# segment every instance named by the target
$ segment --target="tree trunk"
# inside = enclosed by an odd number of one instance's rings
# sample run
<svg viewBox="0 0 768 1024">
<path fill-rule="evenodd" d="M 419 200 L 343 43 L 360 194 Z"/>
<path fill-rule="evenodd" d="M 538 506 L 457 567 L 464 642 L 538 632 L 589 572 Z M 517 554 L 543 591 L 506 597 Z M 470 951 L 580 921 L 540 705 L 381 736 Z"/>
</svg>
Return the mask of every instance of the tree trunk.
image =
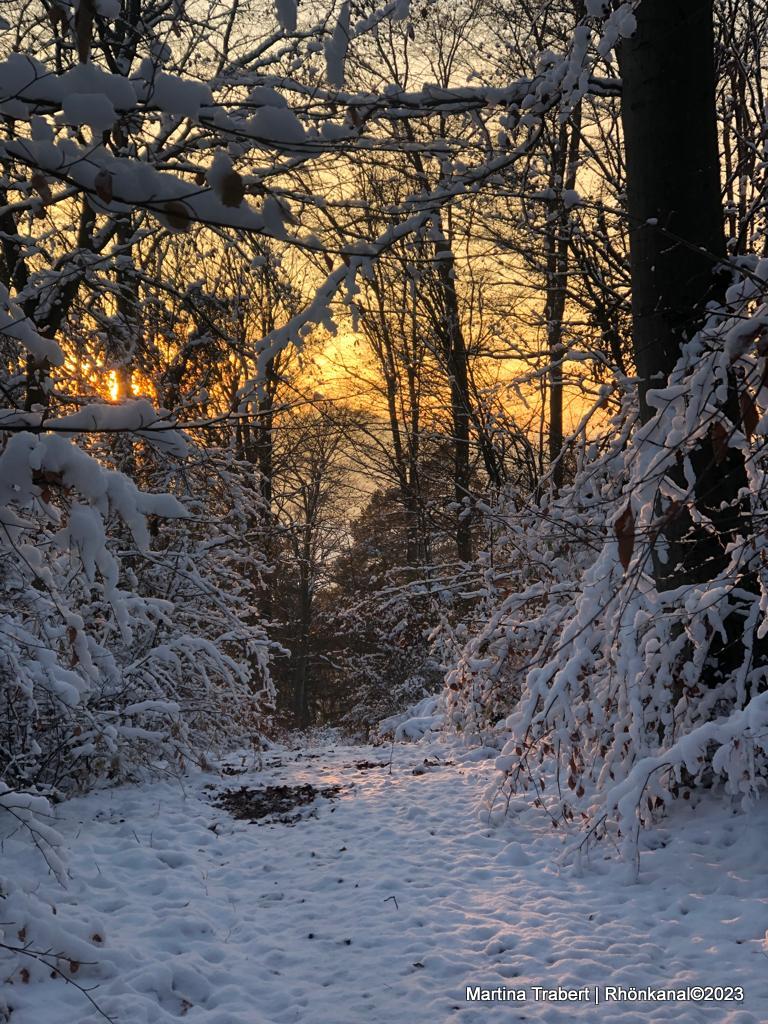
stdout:
<svg viewBox="0 0 768 1024">
<path fill-rule="evenodd" d="M 644 422 L 654 413 L 647 401 L 648 389 L 663 386 L 681 354 L 681 346 L 702 326 L 708 302 L 722 300 L 727 275 L 720 265 L 726 254 L 723 220 L 715 98 L 714 36 L 712 0 L 644 0 L 637 9 L 637 32 L 622 43 L 620 56 L 623 85 L 622 117 L 628 178 L 634 355 L 640 382 L 640 409 Z M 737 531 L 744 530 L 747 511 L 738 495 L 747 482 L 743 458 L 734 448 L 718 466 L 710 440 L 704 442 L 690 456 L 696 479 L 694 499 L 697 506 L 715 525 L 716 533 L 694 528 L 688 515 L 678 515 L 665 535 L 669 550 L 665 560 L 655 557 L 655 575 L 660 590 L 711 579 L 727 565 L 725 546 Z M 734 385 L 724 410 L 734 423 L 739 423 L 738 399 Z M 681 468 L 677 482 L 685 485 Z"/>
<path fill-rule="evenodd" d="M 644 0 L 637 10 L 638 31 L 620 47 L 623 85 L 622 119 L 627 164 L 632 286 L 633 338 L 644 421 L 652 414 L 645 399 L 649 388 L 661 386 L 677 361 L 682 343 L 700 326 L 706 300 L 720 297 L 721 285 L 713 270 L 725 254 L 715 102 L 714 39 L 711 0 Z"/>
<path fill-rule="evenodd" d="M 131 397 L 132 389 L 132 364 L 139 342 L 141 330 L 140 319 L 139 284 L 130 243 L 134 232 L 132 217 L 129 215 L 120 219 L 117 226 L 117 241 L 122 250 L 123 257 L 116 275 L 116 328 L 112 354 L 115 364 L 116 393 L 114 397 L 116 401 L 125 401 Z"/>
<path fill-rule="evenodd" d="M 728 274 L 720 264 L 726 255 L 716 119 L 713 12 L 713 0 L 643 0 L 637 9 L 637 32 L 620 47 L 623 88 L 622 116 L 628 177 L 634 356 L 640 380 L 640 411 L 645 422 L 653 415 L 647 400 L 649 388 L 663 386 L 680 355 L 683 344 L 703 325 L 708 302 L 722 301 Z M 728 566 L 727 543 L 751 529 L 745 465 L 741 451 L 728 447 L 726 458 L 717 458 L 710 436 L 688 454 L 694 480 L 692 499 L 697 511 L 712 523 L 713 531 L 696 524 L 689 508 L 674 516 L 664 529 L 665 555 L 653 550 L 654 575 L 660 591 L 710 581 Z M 743 617 L 737 610 L 725 618 L 725 638 L 716 632 L 710 645 L 707 672 L 702 682 L 714 688 L 739 668 L 744 659 Z M 741 420 L 736 383 L 732 376 L 723 410 L 736 426 Z M 745 590 L 757 591 L 754 572 L 748 569 L 733 583 Z M 688 490 L 681 459 L 673 475 L 677 484 Z M 753 657 L 765 661 L 764 645 L 756 637 L 752 645 Z"/>
<path fill-rule="evenodd" d="M 454 534 L 458 559 L 463 562 L 472 561 L 472 542 L 471 513 L 466 501 L 471 502 L 471 489 L 470 431 L 472 416 L 472 405 L 469 382 L 468 353 L 461 323 L 459 301 L 456 286 L 456 263 L 451 244 L 450 211 L 448 206 L 447 215 L 448 219 L 447 232 L 443 233 L 443 217 L 438 215 L 435 220 L 436 236 L 434 240 L 440 296 L 436 306 L 441 315 L 441 322 L 435 325 L 443 348 L 443 354 L 449 378 L 454 458 L 454 501 L 458 505 Z M 419 179 L 425 188 L 429 188 L 429 180 L 423 160 L 417 151 L 411 156 Z M 410 125 L 405 121 L 405 135 L 410 142 L 414 142 L 414 135 Z"/>
<path fill-rule="evenodd" d="M 295 720 L 298 727 L 303 728 L 309 724 L 309 715 L 307 681 L 313 614 L 313 599 L 310 567 L 312 555 L 312 523 L 309 516 L 302 530 L 302 536 L 299 572 L 298 615 L 298 638 L 292 649 L 293 671 L 293 699 Z"/>
<path fill-rule="evenodd" d="M 455 274 L 455 259 L 449 242 L 443 238 L 434 241 L 444 317 L 442 328 L 444 355 L 449 376 L 454 458 L 454 500 L 458 507 L 456 515 L 455 534 L 457 557 L 461 562 L 470 562 L 472 558 L 471 515 L 466 503 L 471 497 L 470 433 L 471 403 L 469 383 L 468 354 L 461 324 Z"/>
<path fill-rule="evenodd" d="M 552 157 L 551 185 L 557 197 L 553 200 L 545 239 L 546 259 L 546 291 L 545 314 L 549 368 L 549 462 L 552 469 L 552 481 L 556 490 L 561 489 L 564 479 L 564 466 L 561 456 L 564 442 L 563 409 L 564 386 L 563 377 L 563 362 L 566 351 L 564 340 L 564 323 L 570 262 L 570 213 L 558 191 L 575 189 L 581 126 L 581 105 L 573 114 L 569 132 L 568 123 L 562 125 Z"/>
</svg>

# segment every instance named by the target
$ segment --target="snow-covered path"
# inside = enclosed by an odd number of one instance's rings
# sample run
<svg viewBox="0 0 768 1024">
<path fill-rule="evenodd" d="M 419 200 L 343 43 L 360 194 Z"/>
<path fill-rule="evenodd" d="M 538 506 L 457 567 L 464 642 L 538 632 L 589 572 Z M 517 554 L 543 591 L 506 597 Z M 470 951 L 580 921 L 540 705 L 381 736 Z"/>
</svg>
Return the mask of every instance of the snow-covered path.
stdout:
<svg viewBox="0 0 768 1024">
<path fill-rule="evenodd" d="M 768 893 L 764 864 L 768 809 L 760 806 L 750 821 L 718 809 L 691 811 L 659 834 L 665 845 L 644 854 L 641 883 L 624 885 L 625 866 L 597 857 L 580 878 L 552 867 L 560 839 L 540 816 L 526 812 L 493 830 L 471 813 L 483 785 L 493 774 L 492 762 L 462 762 L 455 749 L 396 745 L 392 768 L 356 768 L 356 761 L 388 762 L 389 749 L 352 747 L 266 754 L 264 768 L 233 777 L 197 773 L 185 782 L 121 788 L 70 802 L 59 808 L 74 876 L 66 893 L 39 872 L 38 899 L 57 905 L 56 921 L 93 941 L 76 974 L 104 1010 L 122 1024 L 294 1024 L 497 1024 L 518 1021 L 718 1022 L 757 1024 L 768 1020 L 768 960 L 761 939 L 768 924 Z M 315 814 L 293 825 L 237 822 L 211 804 L 212 787 L 304 782 L 343 786 L 337 800 L 318 800 Z M 635 986 L 742 985 L 747 993 L 743 1005 L 553 1003 L 532 1000 L 532 987 L 597 985 Z M 100 1018 L 80 993 L 31 963 L 31 978 L 6 989 L 14 1024 L 95 1024 Z M 526 987 L 525 1003 L 474 1003 L 465 1001 L 466 985 Z M 3 873 L 34 880 L 36 866 L 8 851 Z M 30 921 L 29 935 L 46 928 Z M 439 763 L 424 768 L 425 755 Z"/>
</svg>

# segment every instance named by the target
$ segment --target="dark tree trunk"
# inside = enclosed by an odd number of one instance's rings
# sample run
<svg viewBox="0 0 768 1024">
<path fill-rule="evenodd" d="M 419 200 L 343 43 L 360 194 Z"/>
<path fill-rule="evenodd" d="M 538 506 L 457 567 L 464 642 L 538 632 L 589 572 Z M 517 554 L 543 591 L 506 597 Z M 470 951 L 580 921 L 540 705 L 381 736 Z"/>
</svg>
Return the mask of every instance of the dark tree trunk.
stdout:
<svg viewBox="0 0 768 1024">
<path fill-rule="evenodd" d="M 623 82 L 622 116 L 628 176 L 634 356 L 640 380 L 640 408 L 645 422 L 653 415 L 647 400 L 649 388 L 662 386 L 680 356 L 682 346 L 703 324 L 708 302 L 721 302 L 728 276 L 721 262 L 726 256 L 716 118 L 713 11 L 713 0 L 643 0 L 637 9 L 637 32 L 622 44 L 620 57 Z M 696 525 L 688 508 L 668 520 L 663 532 L 667 550 L 664 559 L 654 550 L 653 566 L 657 585 L 661 590 L 710 581 L 728 566 L 727 543 L 751 529 L 745 465 L 742 452 L 729 447 L 725 456 L 716 452 L 710 436 L 688 454 L 694 477 L 692 500 L 697 510 L 711 521 L 714 531 Z M 725 639 L 717 633 L 711 642 L 705 683 L 713 688 L 739 668 L 744 659 L 743 618 L 737 610 L 725 619 Z M 723 411 L 736 426 L 741 420 L 736 382 L 732 375 Z M 736 583 L 742 590 L 757 591 L 754 571 L 747 565 Z M 765 644 L 754 637 L 752 657 L 765 663 Z M 681 459 L 673 477 L 687 491 Z"/>
<path fill-rule="evenodd" d="M 625 139 L 630 224 L 633 330 L 636 365 L 641 378 L 640 395 L 644 420 L 651 415 L 645 397 L 649 387 L 661 386 L 679 358 L 681 343 L 699 327 L 706 300 L 720 298 L 721 282 L 714 272 L 725 251 L 715 103 L 714 38 L 711 0 L 644 0 L 637 10 L 638 31 L 620 47 L 623 85 L 622 121 Z"/>
<path fill-rule="evenodd" d="M 298 727 L 303 728 L 309 724 L 309 714 L 307 684 L 308 666 L 309 661 L 313 610 L 312 584 L 310 576 L 311 542 L 312 527 L 308 522 L 304 528 L 302 555 L 299 573 L 298 616 L 298 634 L 292 650 L 293 672 L 293 700 L 295 720 Z"/>
<path fill-rule="evenodd" d="M 553 201 L 545 240 L 546 262 L 546 291 L 545 314 L 549 369 L 549 461 L 552 468 L 552 480 L 556 489 L 561 488 L 564 480 L 564 466 L 561 458 L 564 440 L 563 401 L 564 394 L 563 365 L 566 349 L 564 338 L 564 320 L 568 289 L 568 278 L 570 266 L 570 216 L 561 195 Z M 569 190 L 575 189 L 581 127 L 581 105 L 573 114 L 571 123 L 562 125 L 552 156 L 551 185 L 556 192 L 558 188 Z"/>
<path fill-rule="evenodd" d="M 443 239 L 435 242 L 435 249 L 438 259 L 438 273 L 444 317 L 441 331 L 444 356 L 449 377 L 454 457 L 454 501 L 458 507 L 455 525 L 455 540 L 458 560 L 469 563 L 472 558 L 471 514 L 467 504 L 471 499 L 470 432 L 471 414 L 468 357 L 460 316 L 456 282 L 456 264 L 450 244 Z"/>
<path fill-rule="evenodd" d="M 681 346 L 703 325 L 707 302 L 722 300 L 727 275 L 721 263 L 726 254 L 717 134 L 712 0 L 643 0 L 637 9 L 637 33 L 622 43 L 620 56 L 623 85 L 622 119 L 626 153 L 630 231 L 634 355 L 640 382 L 641 415 L 645 422 L 653 415 L 647 401 L 648 389 L 663 386 L 681 354 Z M 728 563 L 724 547 L 737 531 L 744 529 L 748 512 L 738 494 L 747 482 L 742 454 L 731 448 L 725 460 L 716 460 L 711 441 L 705 441 L 690 455 L 696 479 L 694 499 L 698 508 L 715 524 L 716 534 L 693 528 L 689 516 L 680 513 L 667 530 L 668 558 L 654 560 L 657 583 L 661 589 L 712 579 Z M 724 410 L 736 424 L 740 421 L 735 382 Z M 685 484 L 680 469 L 678 483 Z"/>
<path fill-rule="evenodd" d="M 115 398 L 119 401 L 125 401 L 131 397 L 132 378 L 132 365 L 138 345 L 141 331 L 140 318 L 139 284 L 130 243 L 134 232 L 132 219 L 130 215 L 120 219 L 117 226 L 117 241 L 123 251 L 124 258 L 116 275 L 116 336 L 113 340 L 113 353 L 117 388 Z"/>
<path fill-rule="evenodd" d="M 439 236 L 434 243 L 437 260 L 437 273 L 440 294 L 435 306 L 439 313 L 439 322 L 435 325 L 443 350 L 443 356 L 449 378 L 454 458 L 454 501 L 458 505 L 454 534 L 458 559 L 463 562 L 472 561 L 472 538 L 471 515 L 471 488 L 470 436 L 472 417 L 472 403 L 470 390 L 468 356 L 460 315 L 459 300 L 456 285 L 456 264 L 451 244 L 450 217 L 450 206 L 447 211 L 448 231 L 443 235 L 442 218 L 438 219 Z M 412 158 L 419 179 L 425 188 L 429 188 L 429 178 L 420 154 L 415 152 Z M 410 142 L 415 141 L 411 126 L 405 122 L 405 133 Z"/>
<path fill-rule="evenodd" d="M 271 525 L 273 492 L 275 399 L 277 378 L 275 372 L 274 359 L 269 359 L 265 371 L 265 393 L 258 403 L 256 424 L 255 428 L 256 436 L 257 463 L 260 476 L 259 484 L 263 505 L 264 518 L 267 524 Z"/>
</svg>

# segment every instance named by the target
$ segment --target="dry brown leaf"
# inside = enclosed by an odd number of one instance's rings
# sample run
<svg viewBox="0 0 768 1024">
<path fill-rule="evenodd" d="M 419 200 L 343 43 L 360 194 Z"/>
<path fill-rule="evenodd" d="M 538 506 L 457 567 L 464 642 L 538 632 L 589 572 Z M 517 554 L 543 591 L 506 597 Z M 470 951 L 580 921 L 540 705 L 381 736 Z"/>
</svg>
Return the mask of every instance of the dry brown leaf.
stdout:
<svg viewBox="0 0 768 1024">
<path fill-rule="evenodd" d="M 112 173 L 103 168 L 98 171 L 95 177 L 94 182 L 95 189 L 98 196 L 101 200 L 107 203 L 111 202 L 113 197 L 113 192 Z"/>
<path fill-rule="evenodd" d="M 710 432 L 712 446 L 715 464 L 720 465 L 727 459 L 729 448 L 729 432 L 722 422 L 718 421 L 713 423 Z"/>
<path fill-rule="evenodd" d="M 241 175 L 236 170 L 231 170 L 223 176 L 218 190 L 222 203 L 229 207 L 239 207 L 243 201 L 244 195 L 244 187 Z"/>
<path fill-rule="evenodd" d="M 635 525 L 634 518 L 630 504 L 624 511 L 617 519 L 614 527 L 618 545 L 619 559 L 625 571 L 628 569 L 633 554 L 635 537 Z"/>
<path fill-rule="evenodd" d="M 33 187 L 44 201 L 50 201 L 52 197 L 51 189 L 44 175 L 38 171 L 36 171 L 32 174 L 31 183 Z"/>
<path fill-rule="evenodd" d="M 744 389 L 741 393 L 740 398 L 740 404 L 742 420 L 745 435 L 750 439 L 754 433 L 760 418 L 756 408 L 754 400 L 748 390 Z"/>
<path fill-rule="evenodd" d="M 162 208 L 164 219 L 167 224 L 173 231 L 182 232 L 189 230 L 191 222 L 191 218 L 185 205 L 181 202 L 173 200 L 164 204 Z"/>
</svg>

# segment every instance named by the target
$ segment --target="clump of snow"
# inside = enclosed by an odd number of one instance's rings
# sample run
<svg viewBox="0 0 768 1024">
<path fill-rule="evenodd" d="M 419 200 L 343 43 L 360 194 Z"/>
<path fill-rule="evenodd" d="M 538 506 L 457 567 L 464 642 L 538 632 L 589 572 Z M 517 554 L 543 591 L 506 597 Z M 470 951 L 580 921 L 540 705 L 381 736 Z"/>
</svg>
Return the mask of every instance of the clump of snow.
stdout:
<svg viewBox="0 0 768 1024">
<path fill-rule="evenodd" d="M 440 730 L 444 722 L 444 714 L 438 710 L 439 704 L 439 696 L 428 696 L 406 710 L 402 712 L 383 719 L 379 724 L 378 731 L 381 737 L 393 735 L 396 742 L 405 739 L 414 740 L 419 739 L 429 732 L 436 732 Z"/>
<path fill-rule="evenodd" d="M 278 21 L 282 29 L 286 32 L 291 33 L 296 30 L 297 20 L 297 0 L 275 0 L 275 5 Z"/>
<path fill-rule="evenodd" d="M 189 448 L 182 434 L 176 430 L 167 410 L 157 409 L 146 399 L 130 399 L 118 405 L 94 402 L 84 406 L 76 412 L 65 416 L 47 419 L 45 425 L 51 431 L 76 434 L 86 432 L 95 433 L 106 432 L 110 433 L 127 432 L 151 441 L 164 449 L 166 453 L 183 459 L 188 454 Z"/>
<path fill-rule="evenodd" d="M 623 3 L 614 11 L 609 14 L 602 27 L 602 37 L 599 42 L 597 49 L 601 56 L 607 57 L 617 45 L 621 39 L 630 37 L 636 30 L 637 24 L 631 3 Z"/>
<path fill-rule="evenodd" d="M 199 116 L 201 108 L 209 106 L 214 102 L 210 87 L 203 83 L 183 79 L 176 75 L 158 71 L 152 60 L 145 60 L 140 66 L 137 77 L 133 80 L 139 98 L 169 113 L 183 115 L 194 119 Z"/>
<path fill-rule="evenodd" d="M 63 352 L 56 342 L 51 339 L 44 338 L 38 334 L 29 318 L 25 315 L 22 309 L 11 300 L 8 290 L 4 285 L 0 284 L 0 334 L 18 341 L 35 359 L 42 362 L 44 360 L 54 366 L 62 365 L 64 361 Z"/>
<path fill-rule="evenodd" d="M 333 33 L 324 43 L 324 49 L 327 77 L 330 84 L 338 88 L 343 87 L 345 78 L 345 67 L 350 38 L 350 7 L 349 0 L 345 0 L 341 7 L 339 15 Z"/>
<path fill-rule="evenodd" d="M 88 125 L 98 132 L 108 131 L 118 117 L 114 107 L 106 95 L 99 93 L 71 93 L 63 98 L 61 119 L 66 123 L 72 125 Z"/>
<path fill-rule="evenodd" d="M 287 145 L 303 143 L 306 138 L 306 131 L 293 112 L 284 101 L 280 105 L 273 103 L 264 103 L 253 115 L 249 123 L 249 128 L 254 138 L 267 144 L 276 144 L 281 148 Z"/>
<path fill-rule="evenodd" d="M 118 18 L 121 12 L 121 0 L 94 0 L 94 5 L 98 14 L 107 19 L 112 20 Z"/>
</svg>

